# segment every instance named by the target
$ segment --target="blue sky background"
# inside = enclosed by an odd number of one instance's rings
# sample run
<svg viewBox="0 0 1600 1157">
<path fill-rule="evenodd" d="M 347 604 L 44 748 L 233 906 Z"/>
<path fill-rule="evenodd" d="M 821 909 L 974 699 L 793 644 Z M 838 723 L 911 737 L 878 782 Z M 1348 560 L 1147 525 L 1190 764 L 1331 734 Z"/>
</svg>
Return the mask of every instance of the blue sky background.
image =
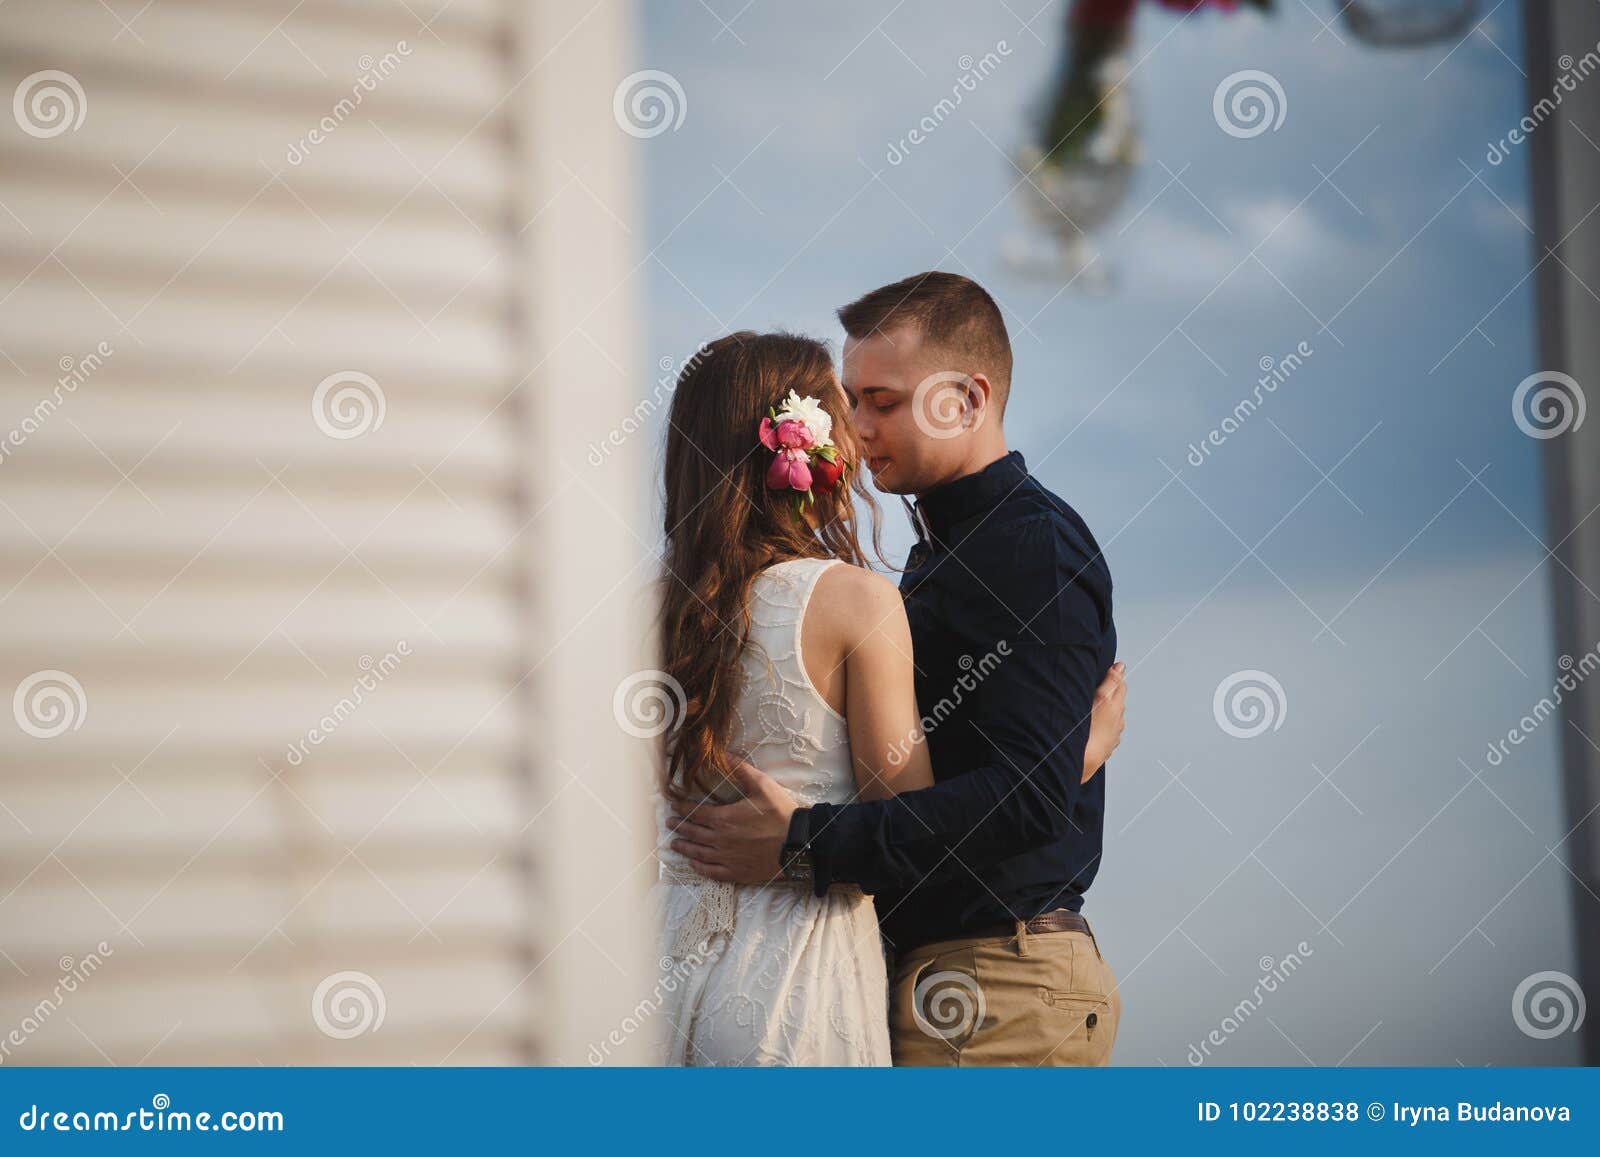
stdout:
<svg viewBox="0 0 1600 1157">
<path fill-rule="evenodd" d="M 1000 254 L 1027 229 L 1009 160 L 1059 53 L 1063 7 L 995 4 L 708 0 L 643 6 L 638 66 L 671 72 L 687 94 L 683 126 L 643 142 L 648 362 L 686 356 L 700 341 L 735 328 L 791 328 L 839 342 L 833 309 L 870 288 L 929 267 L 975 276 L 1003 305 L 1017 357 L 1006 433 L 1038 477 L 1083 513 L 1104 547 L 1116 582 L 1118 632 L 1132 672 L 1128 738 L 1108 769 L 1107 859 L 1087 906 L 1128 1002 L 1118 1063 L 1174 1064 L 1252 988 L 1261 959 L 1309 942 L 1313 960 L 1216 1054 L 1218 1063 L 1573 1063 L 1574 1038 L 1534 1041 L 1514 1026 L 1510 994 L 1527 974 L 1573 967 L 1554 722 L 1494 769 L 1483 752 L 1554 684 L 1538 444 L 1512 423 L 1510 393 L 1535 368 L 1526 149 L 1491 167 L 1484 154 L 1524 113 L 1520 8 L 1506 1 L 1460 44 L 1385 53 L 1362 46 L 1331 19 L 1337 4 L 1280 4 L 1276 15 L 1140 11 L 1131 82 L 1144 159 L 1126 203 L 1097 239 L 1114 286 L 1102 296 L 1009 271 Z M 1211 113 L 1217 82 L 1241 68 L 1271 71 L 1286 92 L 1283 126 L 1249 140 L 1223 134 Z M 1271 671 L 1286 690 L 1281 727 L 1249 741 L 1224 734 L 1211 713 L 1217 683 L 1242 668 Z M 1280 358 L 1304 340 L 1315 352 L 1200 468 L 1185 455 L 1252 390 L 1262 356 Z M 1004 40 L 1010 54 L 902 164 L 884 156 L 957 82 L 963 54 L 980 57 Z M 911 536 L 895 499 L 886 509 L 891 557 L 901 559 Z"/>
</svg>

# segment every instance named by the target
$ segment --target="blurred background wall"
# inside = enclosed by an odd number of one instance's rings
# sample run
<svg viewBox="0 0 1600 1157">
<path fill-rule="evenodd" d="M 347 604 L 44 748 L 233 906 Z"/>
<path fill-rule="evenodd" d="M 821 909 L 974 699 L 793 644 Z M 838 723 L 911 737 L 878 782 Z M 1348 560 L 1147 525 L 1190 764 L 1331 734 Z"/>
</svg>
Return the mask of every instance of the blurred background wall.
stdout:
<svg viewBox="0 0 1600 1157">
<path fill-rule="evenodd" d="M 0 677 L 11 710 L 0 733 L 0 1043 L 3 1063 L 583 1063 L 629 1011 L 642 951 L 643 776 L 612 716 L 613 689 L 639 662 L 628 586 L 647 554 L 626 530 L 645 491 L 628 448 L 587 478 L 569 433 L 578 419 L 622 420 L 635 391 L 634 172 L 610 100 L 631 53 L 631 9 L 490 0 L 242 0 L 236 3 L 19 0 L 0 7 L 0 64 L 13 104 L 0 133 Z"/>
</svg>

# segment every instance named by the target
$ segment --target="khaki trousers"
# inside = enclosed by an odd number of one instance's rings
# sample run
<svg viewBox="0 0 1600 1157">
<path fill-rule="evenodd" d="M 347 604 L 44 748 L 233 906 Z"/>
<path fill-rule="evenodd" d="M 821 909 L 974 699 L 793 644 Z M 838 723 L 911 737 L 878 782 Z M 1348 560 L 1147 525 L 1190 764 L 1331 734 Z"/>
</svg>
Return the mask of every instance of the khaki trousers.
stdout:
<svg viewBox="0 0 1600 1157">
<path fill-rule="evenodd" d="M 891 993 L 890 1023 L 893 1063 L 897 1066 L 1103 1066 L 1109 1064 L 1120 1020 L 1121 1000 L 1111 969 L 1102 956 L 1092 930 L 1028 934 L 1020 920 L 1014 935 L 942 941 L 912 949 L 896 960 Z"/>
</svg>

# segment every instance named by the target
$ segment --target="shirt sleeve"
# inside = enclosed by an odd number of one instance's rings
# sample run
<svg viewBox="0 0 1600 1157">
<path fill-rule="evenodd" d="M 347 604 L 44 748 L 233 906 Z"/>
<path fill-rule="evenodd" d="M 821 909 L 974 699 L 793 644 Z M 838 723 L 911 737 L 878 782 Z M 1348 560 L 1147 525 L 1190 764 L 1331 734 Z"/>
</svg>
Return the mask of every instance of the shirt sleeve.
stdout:
<svg viewBox="0 0 1600 1157">
<path fill-rule="evenodd" d="M 987 601 L 1000 606 L 995 625 L 1011 624 L 1004 638 L 1009 650 L 984 680 L 972 722 L 987 743 L 992 758 L 962 774 L 944 775 L 934 786 L 879 801 L 815 805 L 808 816 L 815 888 L 820 897 L 832 882 L 857 882 L 865 891 L 909 890 L 925 880 L 982 868 L 1061 839 L 1076 829 L 1072 816 L 1081 790 L 1083 757 L 1090 728 L 1093 695 L 1105 673 L 1099 669 L 1102 639 L 1110 616 L 1108 593 L 1097 596 L 1091 561 L 1046 520 L 1019 535 L 1011 565 L 995 571 L 1006 576 Z"/>
</svg>

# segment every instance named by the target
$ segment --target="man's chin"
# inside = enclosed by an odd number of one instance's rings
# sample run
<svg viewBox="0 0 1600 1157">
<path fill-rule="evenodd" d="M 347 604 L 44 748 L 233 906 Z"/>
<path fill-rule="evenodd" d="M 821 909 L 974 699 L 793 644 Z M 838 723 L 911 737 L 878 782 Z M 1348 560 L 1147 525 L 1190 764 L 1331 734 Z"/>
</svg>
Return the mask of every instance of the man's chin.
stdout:
<svg viewBox="0 0 1600 1157">
<path fill-rule="evenodd" d="M 881 492 L 891 494 L 901 494 L 906 492 L 898 481 L 895 472 L 894 465 L 891 461 L 880 470 L 872 471 L 872 479 L 874 487 Z"/>
</svg>

